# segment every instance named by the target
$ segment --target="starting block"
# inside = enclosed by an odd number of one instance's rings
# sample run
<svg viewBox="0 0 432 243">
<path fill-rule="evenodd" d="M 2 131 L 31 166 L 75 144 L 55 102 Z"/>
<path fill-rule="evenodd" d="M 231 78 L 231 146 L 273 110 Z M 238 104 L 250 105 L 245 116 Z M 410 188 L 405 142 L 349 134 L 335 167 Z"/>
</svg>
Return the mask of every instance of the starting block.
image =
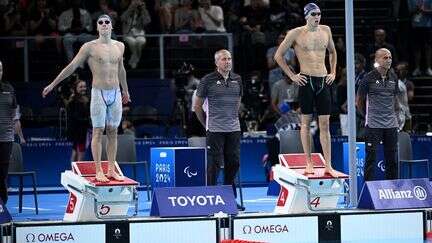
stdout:
<svg viewBox="0 0 432 243">
<path fill-rule="evenodd" d="M 96 181 L 95 176 L 96 172 L 95 167 L 95 162 L 91 161 L 86 162 L 72 162 L 72 170 L 67 170 L 61 174 L 61 183 L 69 192 L 69 199 L 64 218 L 65 221 L 81 221 L 105 219 L 116 219 L 128 217 L 129 205 L 135 205 L 134 217 L 138 213 L 138 195 L 136 187 L 140 184 L 132 179 L 125 177 L 123 181 L 110 180 L 109 182 L 102 182 Z M 102 168 L 105 175 L 108 170 L 108 161 L 102 161 Z M 114 162 L 116 172 L 123 176 L 123 174 L 117 163 L 118 162 Z"/>
<path fill-rule="evenodd" d="M 279 164 L 273 167 L 273 174 L 274 178 L 281 186 L 281 188 L 274 212 L 283 214 L 296 213 L 305 213 L 315 211 L 335 210 L 340 196 L 348 196 L 343 190 L 348 188 L 345 180 L 349 178 L 346 174 L 337 171 L 337 177 L 333 177 L 329 174 L 324 173 L 325 169 L 324 159 L 320 153 L 312 153 L 311 155 L 314 166 L 314 174 L 305 174 L 304 171 L 306 167 L 306 154 L 279 154 Z"/>
</svg>

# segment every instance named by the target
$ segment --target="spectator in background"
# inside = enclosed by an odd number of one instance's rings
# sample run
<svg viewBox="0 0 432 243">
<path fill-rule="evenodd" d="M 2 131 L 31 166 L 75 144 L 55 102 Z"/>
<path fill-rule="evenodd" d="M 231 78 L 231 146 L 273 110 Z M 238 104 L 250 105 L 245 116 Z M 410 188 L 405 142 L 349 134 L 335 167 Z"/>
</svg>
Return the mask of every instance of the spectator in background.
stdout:
<svg viewBox="0 0 432 243">
<path fill-rule="evenodd" d="M 357 92 L 360 83 L 363 78 L 367 73 L 366 69 L 366 58 L 361 54 L 356 52 L 355 57 L 355 91 Z M 359 111 L 356 106 L 356 131 L 357 139 L 361 141 L 364 139 L 365 135 L 365 118 L 363 113 Z"/>
<path fill-rule="evenodd" d="M 337 91 L 336 96 L 338 108 L 339 116 L 340 123 L 341 133 L 342 136 L 346 136 L 348 135 L 347 104 L 347 84 L 346 67 L 341 70 L 339 82 L 337 86 Z"/>
<path fill-rule="evenodd" d="M 251 0 L 251 4 L 244 7 L 241 11 L 239 23 L 242 27 L 241 38 L 241 48 L 242 58 L 248 60 L 248 66 L 246 66 L 246 69 L 259 70 L 263 69 L 266 65 L 265 61 L 266 47 L 266 39 L 265 35 L 263 31 L 264 26 L 268 18 L 268 8 L 263 4 L 262 0 Z"/>
<path fill-rule="evenodd" d="M 243 30 L 251 35 L 251 41 L 256 43 L 259 39 L 264 38 L 265 43 L 265 37 L 260 37 L 264 35 L 262 32 L 264 25 L 269 17 L 269 12 L 262 0 L 251 0 L 251 4 L 246 6 L 241 10 L 241 14 L 240 23 L 243 27 Z"/>
<path fill-rule="evenodd" d="M 35 36 L 35 43 L 37 49 L 41 49 L 42 45 L 47 42 L 44 36 L 50 36 L 55 37 L 55 41 L 58 53 L 61 51 L 61 39 L 59 38 L 59 34 L 57 30 L 57 17 L 53 9 L 49 8 L 47 5 L 47 0 L 36 0 L 35 4 L 32 5 L 29 12 L 29 30 L 30 34 Z M 48 42 L 52 43 L 52 41 L 48 38 Z"/>
<path fill-rule="evenodd" d="M 4 27 L 4 34 L 12 36 L 26 36 L 27 34 L 27 25 L 25 15 L 26 17 L 26 15 L 23 9 L 19 8 L 19 5 L 17 4 L 12 3 L 9 7 L 8 11 L 3 15 Z"/>
<path fill-rule="evenodd" d="M 150 15 L 143 0 L 132 0 L 127 10 L 122 14 L 121 18 L 123 25 L 123 30 L 124 40 L 127 44 L 131 52 L 131 55 L 128 63 L 132 69 L 136 68 L 141 58 L 142 50 L 146 43 L 145 32 L 145 28 L 151 21 Z"/>
<path fill-rule="evenodd" d="M 338 37 L 335 43 L 335 47 L 337 52 L 337 60 L 341 60 L 337 62 L 337 69 L 338 73 L 344 68 L 346 67 L 346 49 L 345 45 L 344 38 L 340 37 Z"/>
<path fill-rule="evenodd" d="M 211 4 L 210 0 L 199 0 L 199 6 L 198 10 L 200 19 L 203 21 L 204 29 L 205 27 L 206 32 L 226 32 L 226 30 L 224 26 L 224 15 L 223 11 L 221 7 L 215 5 L 211 5 Z"/>
<path fill-rule="evenodd" d="M 386 31 L 383 29 L 377 28 L 379 29 L 375 29 L 374 34 L 374 42 L 368 45 L 367 50 L 367 54 L 369 57 L 369 66 L 372 66 L 374 62 L 375 58 L 375 53 L 378 49 L 385 48 L 389 50 L 393 56 L 394 63 L 398 62 L 397 61 L 397 57 L 396 50 L 393 44 L 388 43 L 386 40 Z"/>
<path fill-rule="evenodd" d="M 357 91 L 357 89 L 361 80 L 366 74 L 367 73 L 366 68 L 366 59 L 362 54 L 358 53 L 356 53 L 355 56 L 355 91 Z"/>
<path fill-rule="evenodd" d="M 71 161 L 82 161 L 84 157 L 86 149 L 86 142 L 88 129 L 90 128 L 90 123 L 89 119 L 90 115 L 90 100 L 87 94 L 87 86 L 85 81 L 77 79 L 74 84 L 74 91 L 71 95 L 70 101 L 67 105 L 68 123 L 68 138 L 73 144 L 72 150 Z"/>
<path fill-rule="evenodd" d="M 400 62 L 396 67 L 396 73 L 398 77 L 398 83 L 400 91 L 397 96 L 397 100 L 399 104 L 398 114 L 397 114 L 399 126 L 399 131 L 403 130 L 408 132 L 412 130 L 411 114 L 409 106 L 409 100 L 412 100 L 414 93 L 414 83 L 407 79 L 408 71 L 408 67 L 409 67 L 407 62 Z"/>
<path fill-rule="evenodd" d="M 285 75 L 282 76 L 284 77 L 277 82 L 276 82 L 273 87 L 271 93 L 272 102 L 271 104 L 274 111 L 280 115 L 284 113 L 281 109 L 281 106 L 285 103 L 289 104 L 291 108 L 292 104 L 298 102 L 298 93 L 299 87 L 290 79 Z"/>
<path fill-rule="evenodd" d="M 268 49 L 266 54 L 267 58 L 267 66 L 269 70 L 268 79 L 269 86 L 269 90 L 272 91 L 273 89 L 273 85 L 280 80 L 284 79 L 284 74 L 282 70 L 277 64 L 274 58 L 274 56 L 279 45 L 281 44 L 285 37 L 285 33 L 281 33 L 278 38 L 277 41 L 277 45 Z M 287 64 L 293 68 L 297 67 L 296 66 L 296 62 L 294 49 L 290 48 L 289 48 L 284 55 L 284 58 Z"/>
<path fill-rule="evenodd" d="M 197 17 L 195 12 L 192 8 L 192 1 L 190 0 L 183 0 L 178 9 L 177 8 L 175 12 L 174 23 L 174 29 L 175 33 L 193 33 L 195 28 L 195 20 Z"/>
<path fill-rule="evenodd" d="M 171 30 L 173 22 L 173 15 L 180 1 L 176 0 L 155 0 L 155 9 L 159 14 L 162 33 L 167 33 L 171 32 Z"/>
<path fill-rule="evenodd" d="M 287 25 L 290 21 L 290 16 L 287 8 L 282 2 L 282 0 L 270 0 L 269 7 L 269 12 L 267 20 L 266 20 L 264 28 L 265 30 L 267 42 L 272 41 L 277 38 L 278 34 L 287 29 Z M 269 43 L 273 45 L 273 42 Z"/>
<path fill-rule="evenodd" d="M 412 35 L 410 35 L 414 51 L 415 63 L 415 68 L 412 74 L 414 76 L 418 76 L 422 75 L 421 66 L 421 62 L 422 52 L 424 58 L 426 62 L 426 68 L 425 75 L 432 76 L 431 62 L 432 48 L 431 50 L 432 32 L 432 0 L 408 0 L 408 7 L 411 17 Z"/>
<path fill-rule="evenodd" d="M 65 11 L 61 13 L 59 17 L 58 26 L 59 31 L 64 34 L 63 43 L 67 58 L 68 62 L 70 62 L 74 55 L 74 44 L 79 43 L 81 44 L 89 41 L 94 38 L 90 34 L 93 29 L 91 16 L 87 10 L 80 8 L 81 0 L 72 0 L 72 7 Z"/>
</svg>

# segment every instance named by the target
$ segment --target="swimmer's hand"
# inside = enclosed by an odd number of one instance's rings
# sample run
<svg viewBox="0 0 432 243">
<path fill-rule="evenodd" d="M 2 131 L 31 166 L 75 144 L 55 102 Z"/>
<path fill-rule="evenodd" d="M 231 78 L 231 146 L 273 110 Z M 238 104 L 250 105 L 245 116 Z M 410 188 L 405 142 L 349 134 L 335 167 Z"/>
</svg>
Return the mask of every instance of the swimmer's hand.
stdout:
<svg viewBox="0 0 432 243">
<path fill-rule="evenodd" d="M 128 91 L 123 91 L 122 94 L 122 103 L 124 104 L 128 104 L 126 103 L 131 102 L 130 96 Z"/>
<path fill-rule="evenodd" d="M 52 91 L 54 87 L 50 84 L 51 85 L 46 86 L 43 90 L 42 93 L 42 97 L 44 98 Z"/>
<path fill-rule="evenodd" d="M 335 74 L 333 73 L 331 73 L 327 75 L 326 78 L 326 84 L 331 85 L 335 79 Z"/>
<path fill-rule="evenodd" d="M 301 73 L 294 75 L 293 75 L 290 77 L 289 78 L 298 85 L 301 86 L 303 86 L 307 84 L 307 81 L 305 76 L 300 74 Z"/>
</svg>

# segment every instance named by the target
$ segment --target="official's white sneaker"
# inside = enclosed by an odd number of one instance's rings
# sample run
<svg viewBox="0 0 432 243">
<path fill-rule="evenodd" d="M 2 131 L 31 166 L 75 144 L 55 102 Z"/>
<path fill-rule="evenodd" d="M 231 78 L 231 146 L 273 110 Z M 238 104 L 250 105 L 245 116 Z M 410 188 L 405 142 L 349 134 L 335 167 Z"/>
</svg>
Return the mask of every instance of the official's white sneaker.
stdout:
<svg viewBox="0 0 432 243">
<path fill-rule="evenodd" d="M 425 72 L 427 76 L 432 76 L 432 70 L 429 66 L 429 68 L 427 68 L 426 72 Z"/>
</svg>

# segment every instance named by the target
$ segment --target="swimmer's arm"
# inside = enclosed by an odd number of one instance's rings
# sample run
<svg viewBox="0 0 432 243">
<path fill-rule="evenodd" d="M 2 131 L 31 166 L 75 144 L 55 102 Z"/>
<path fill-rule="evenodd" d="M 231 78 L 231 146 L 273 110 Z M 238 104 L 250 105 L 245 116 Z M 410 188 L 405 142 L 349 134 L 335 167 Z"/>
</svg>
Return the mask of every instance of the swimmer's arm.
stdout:
<svg viewBox="0 0 432 243">
<path fill-rule="evenodd" d="M 329 73 L 333 74 L 336 74 L 337 56 L 335 45 L 332 36 L 331 29 L 328 27 L 326 28 L 329 36 L 329 43 L 327 48 L 329 52 L 329 57 L 331 72 Z"/>
<path fill-rule="evenodd" d="M 84 64 L 84 62 L 88 59 L 89 55 L 90 48 L 88 43 L 85 43 L 80 49 L 78 53 L 74 58 L 60 73 L 54 80 L 50 85 L 53 88 L 57 85 L 62 81 L 67 78 L 72 74 L 73 74 L 76 69 Z"/>
<path fill-rule="evenodd" d="M 121 52 L 121 59 L 119 62 L 119 74 L 118 72 L 119 78 L 119 82 L 121 87 L 123 91 L 123 94 L 127 94 L 127 96 L 129 96 L 129 92 L 128 87 L 126 80 L 126 71 L 124 66 L 123 59 L 124 50 L 125 48 L 123 43 L 119 42 L 119 44 Z"/>
<path fill-rule="evenodd" d="M 295 36 L 297 36 L 297 29 L 293 29 L 288 32 L 285 38 L 281 44 L 279 46 L 275 54 L 274 58 L 277 63 L 281 68 L 287 75 L 290 78 L 295 75 L 291 69 L 285 61 L 284 56 L 284 55 L 289 48 L 293 46 L 295 40 Z"/>
</svg>

